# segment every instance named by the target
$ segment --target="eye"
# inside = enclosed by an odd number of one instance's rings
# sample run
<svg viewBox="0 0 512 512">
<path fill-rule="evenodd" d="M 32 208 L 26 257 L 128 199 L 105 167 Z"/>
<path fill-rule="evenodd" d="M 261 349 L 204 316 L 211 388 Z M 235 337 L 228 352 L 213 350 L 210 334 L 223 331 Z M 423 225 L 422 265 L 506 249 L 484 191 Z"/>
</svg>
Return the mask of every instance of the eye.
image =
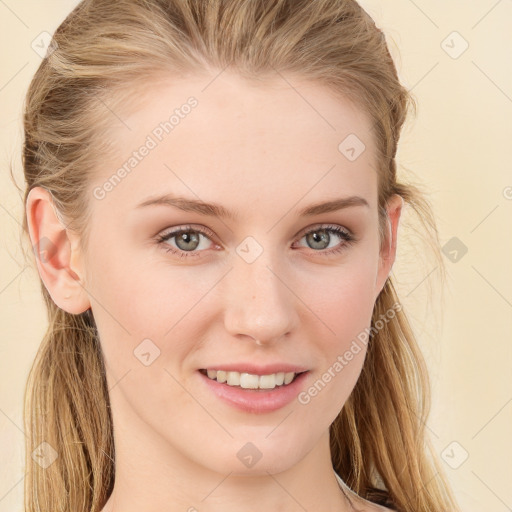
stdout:
<svg viewBox="0 0 512 512">
<path fill-rule="evenodd" d="M 324 226 L 326 225 L 316 227 L 305 232 L 301 239 L 305 238 L 309 248 L 313 249 L 317 252 L 322 252 L 322 254 L 329 255 L 337 253 L 347 248 L 347 246 L 355 242 L 356 239 L 349 231 L 335 225 Z M 333 240 L 333 234 L 335 235 L 334 240 L 337 238 L 341 239 L 344 243 L 339 243 L 332 246 L 331 243 Z"/>
<path fill-rule="evenodd" d="M 195 228 L 191 226 L 184 226 L 157 236 L 157 243 L 163 247 L 166 252 L 170 252 L 181 257 L 194 257 L 199 256 L 199 251 L 195 250 L 208 248 L 201 244 L 201 237 L 211 241 L 209 237 L 214 235 L 208 230 L 201 228 Z M 172 239 L 174 239 L 174 247 L 168 243 Z"/>
<path fill-rule="evenodd" d="M 159 246 L 160 244 L 166 252 L 170 252 L 180 257 L 198 257 L 202 251 L 209 248 L 207 241 L 205 246 L 201 239 L 203 238 L 212 243 L 213 233 L 207 229 L 190 226 L 182 226 L 178 228 L 159 235 L 155 238 Z M 348 231 L 336 225 L 321 225 L 305 232 L 299 240 L 305 238 L 310 248 L 326 256 L 340 252 L 356 241 L 356 238 Z M 330 247 L 334 234 L 334 241 L 337 237 L 344 242 Z M 168 243 L 173 239 L 173 244 Z"/>
</svg>

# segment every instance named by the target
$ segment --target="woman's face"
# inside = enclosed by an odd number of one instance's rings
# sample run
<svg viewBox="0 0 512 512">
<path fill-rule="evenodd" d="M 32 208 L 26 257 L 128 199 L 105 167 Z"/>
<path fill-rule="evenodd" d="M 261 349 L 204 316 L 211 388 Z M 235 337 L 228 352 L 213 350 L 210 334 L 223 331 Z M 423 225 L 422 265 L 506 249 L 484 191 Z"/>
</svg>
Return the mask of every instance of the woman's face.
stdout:
<svg viewBox="0 0 512 512">
<path fill-rule="evenodd" d="M 220 76 L 163 82 L 155 85 L 135 109 L 112 112 L 113 156 L 104 156 L 90 185 L 91 219 L 87 253 L 75 258 L 96 322 L 105 359 L 118 450 L 143 453 L 148 464 L 165 455 L 184 464 L 194 463 L 222 473 L 275 473 L 291 467 L 326 440 L 325 434 L 349 396 L 360 374 L 366 353 L 365 331 L 370 325 L 373 306 L 391 268 L 395 248 L 379 255 L 376 159 L 369 118 L 349 103 L 333 97 L 322 86 L 298 80 L 288 82 L 281 78 L 257 86 L 225 71 Z M 241 377 L 244 385 L 276 386 L 275 377 L 257 378 L 262 375 L 305 372 L 296 381 L 272 389 L 261 390 L 238 388 L 237 374 L 225 374 L 231 384 L 212 381 L 201 369 L 254 374 Z M 390 213 L 395 235 L 402 202 L 397 198 Z"/>
</svg>

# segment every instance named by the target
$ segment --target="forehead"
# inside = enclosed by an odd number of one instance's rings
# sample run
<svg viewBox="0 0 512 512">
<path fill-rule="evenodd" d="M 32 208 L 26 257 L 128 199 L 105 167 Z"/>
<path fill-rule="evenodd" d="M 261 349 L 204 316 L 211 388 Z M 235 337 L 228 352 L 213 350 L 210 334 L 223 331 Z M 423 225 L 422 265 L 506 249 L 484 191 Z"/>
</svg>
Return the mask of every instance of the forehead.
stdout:
<svg viewBox="0 0 512 512">
<path fill-rule="evenodd" d="M 178 80 L 166 76 L 149 83 L 139 96 L 131 95 L 130 105 L 117 107 L 108 135 L 113 151 L 104 162 L 100 162 L 92 187 L 102 186 L 113 176 L 105 202 L 121 208 L 132 207 L 148 196 L 167 191 L 196 196 L 206 201 L 233 203 L 233 207 L 238 209 L 257 204 L 264 209 L 280 197 L 291 205 L 306 196 L 310 203 L 330 195 L 335 196 L 354 194 L 366 195 L 369 201 L 376 197 L 375 149 L 371 122 L 367 114 L 342 96 L 336 96 L 323 85 L 294 77 L 277 75 L 260 81 L 248 80 L 226 71 L 216 75 L 193 76 Z"/>
</svg>

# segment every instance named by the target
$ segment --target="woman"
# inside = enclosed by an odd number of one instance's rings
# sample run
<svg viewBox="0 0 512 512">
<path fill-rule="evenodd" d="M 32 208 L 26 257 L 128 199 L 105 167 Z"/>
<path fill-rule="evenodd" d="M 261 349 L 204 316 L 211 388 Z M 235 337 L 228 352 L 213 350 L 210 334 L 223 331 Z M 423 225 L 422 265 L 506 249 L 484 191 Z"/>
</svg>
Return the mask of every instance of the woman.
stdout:
<svg viewBox="0 0 512 512">
<path fill-rule="evenodd" d="M 27 94 L 23 159 L 27 184 L 24 225 L 35 251 L 50 323 L 29 379 L 26 394 L 27 461 L 31 468 L 25 488 L 26 511 L 66 510 L 104 512 L 210 510 L 291 510 L 424 512 L 458 510 L 424 430 L 429 406 L 428 381 L 424 363 L 389 276 L 396 256 L 398 226 L 405 202 L 419 214 L 434 244 L 437 232 L 428 203 L 414 186 L 397 182 L 395 157 L 400 131 L 412 99 L 400 83 L 383 34 L 356 1 L 338 0 L 245 2 L 241 0 L 154 0 L 124 1 L 85 0 L 62 22 Z"/>
</svg>

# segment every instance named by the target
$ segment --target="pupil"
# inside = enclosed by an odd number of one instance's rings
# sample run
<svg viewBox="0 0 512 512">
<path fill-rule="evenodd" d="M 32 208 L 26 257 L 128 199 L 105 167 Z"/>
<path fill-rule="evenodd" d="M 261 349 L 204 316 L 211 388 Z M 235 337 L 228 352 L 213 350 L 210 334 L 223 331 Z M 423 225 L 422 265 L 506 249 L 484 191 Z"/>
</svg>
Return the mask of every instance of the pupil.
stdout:
<svg viewBox="0 0 512 512">
<path fill-rule="evenodd" d="M 197 234 L 193 234 L 192 232 L 184 232 L 178 237 L 177 238 L 177 245 L 180 246 L 180 241 L 184 240 L 185 247 L 180 247 L 180 249 L 185 250 L 190 249 L 194 249 L 196 248 L 199 241 L 199 238 Z M 189 244 L 193 244 L 196 243 L 196 245 L 192 247 L 191 248 Z"/>
<path fill-rule="evenodd" d="M 310 235 L 313 239 L 313 243 L 321 243 L 322 241 L 327 243 L 326 247 L 327 245 L 328 247 L 329 240 L 329 236 L 326 230 L 318 230 Z M 315 248 L 326 248 L 324 247 L 312 247 Z"/>
</svg>

